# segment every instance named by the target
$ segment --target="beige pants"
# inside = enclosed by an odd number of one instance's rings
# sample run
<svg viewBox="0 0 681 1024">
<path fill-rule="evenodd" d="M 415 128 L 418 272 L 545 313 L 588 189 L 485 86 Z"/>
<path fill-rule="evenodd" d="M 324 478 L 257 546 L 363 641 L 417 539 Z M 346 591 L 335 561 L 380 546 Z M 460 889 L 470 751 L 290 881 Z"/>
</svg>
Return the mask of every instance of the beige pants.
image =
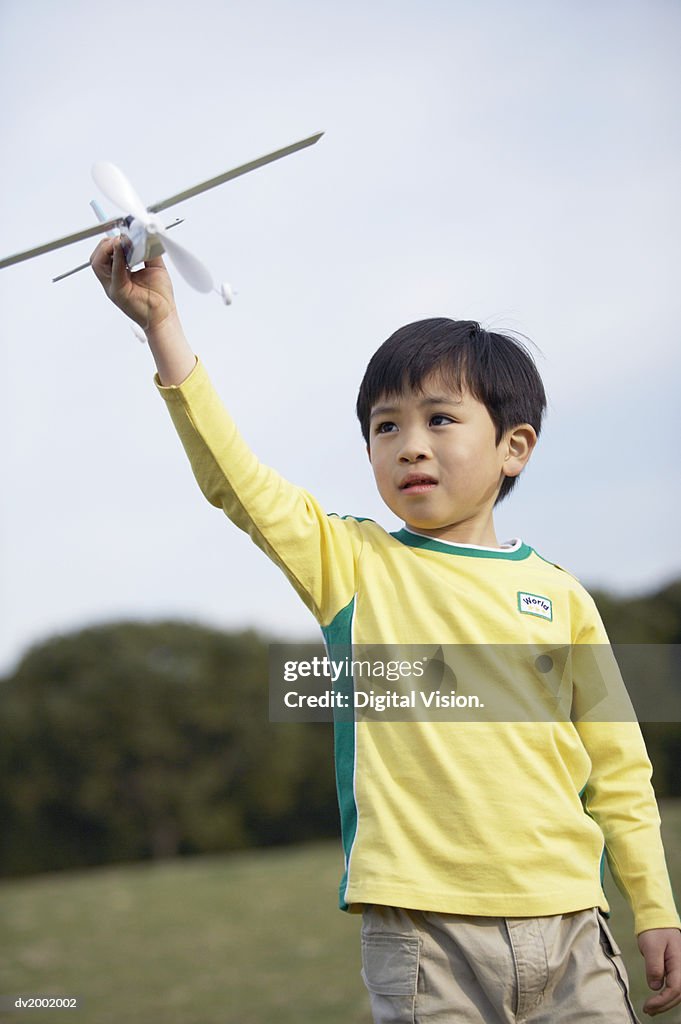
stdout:
<svg viewBox="0 0 681 1024">
<path fill-rule="evenodd" d="M 620 951 L 601 912 L 595 908 L 555 916 L 515 918 L 470 916 L 405 910 L 375 905 L 364 909 L 362 927 L 362 976 L 369 991 L 375 1024 L 633 1024 L 639 1024 L 629 997 L 627 976 Z"/>
</svg>

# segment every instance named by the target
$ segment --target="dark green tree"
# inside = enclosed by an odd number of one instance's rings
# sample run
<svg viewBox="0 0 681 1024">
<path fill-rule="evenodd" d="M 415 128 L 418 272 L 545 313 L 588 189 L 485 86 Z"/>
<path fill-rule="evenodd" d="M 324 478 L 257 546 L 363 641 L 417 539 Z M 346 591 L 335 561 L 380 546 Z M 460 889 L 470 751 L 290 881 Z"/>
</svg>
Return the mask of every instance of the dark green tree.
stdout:
<svg viewBox="0 0 681 1024">
<path fill-rule="evenodd" d="M 185 622 L 107 624 L 53 639 L 30 650 L 11 677 L 0 683 L 0 808 L 3 818 L 0 865 L 5 874 L 270 844 L 337 832 L 330 727 L 268 723 L 268 645 L 253 631 L 232 635 Z"/>
<path fill-rule="evenodd" d="M 592 592 L 612 644 L 646 644 L 681 645 L 681 579 L 668 584 L 651 594 L 627 598 L 596 590 Z M 666 721 L 654 722 L 642 722 L 641 727 L 654 770 L 653 782 L 658 797 L 681 797 L 681 723 Z"/>
</svg>

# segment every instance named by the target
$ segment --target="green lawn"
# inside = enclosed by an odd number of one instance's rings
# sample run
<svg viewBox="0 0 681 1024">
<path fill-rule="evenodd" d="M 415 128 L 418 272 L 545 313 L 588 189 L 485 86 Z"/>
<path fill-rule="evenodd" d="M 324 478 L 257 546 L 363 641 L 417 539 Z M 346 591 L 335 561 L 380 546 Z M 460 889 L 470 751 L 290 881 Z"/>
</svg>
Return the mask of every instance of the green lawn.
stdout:
<svg viewBox="0 0 681 1024">
<path fill-rule="evenodd" d="M 57 874 L 3 883 L 0 887 L 0 912 L 3 922 L 0 944 L 0 995 L 76 994 L 84 1002 L 81 1011 L 18 1011 L 2 1014 L 2 1020 L 98 1024 L 289 1024 L 370 1024 L 367 998 L 359 974 L 359 919 L 336 910 L 336 891 L 342 868 L 339 842 L 276 850 Z M 638 1009 L 647 991 L 628 909 L 608 878 L 607 891 L 613 907 L 612 926 L 626 956 Z M 677 892 L 681 889 L 681 802 L 662 802 L 665 844 Z M 680 1020 L 675 1010 L 663 1020 Z"/>
<path fill-rule="evenodd" d="M 3 884 L 0 889 L 5 938 L 0 949 L 0 994 L 74 994 L 83 998 L 83 1011 L 23 1011 L 5 1015 L 4 1020 L 74 1021 L 79 1024 L 264 1024 L 309 1021 L 370 1023 L 367 1000 L 359 974 L 359 917 L 339 912 L 335 897 L 342 870 L 340 843 L 332 842 L 299 847 L 51 875 Z"/>
</svg>

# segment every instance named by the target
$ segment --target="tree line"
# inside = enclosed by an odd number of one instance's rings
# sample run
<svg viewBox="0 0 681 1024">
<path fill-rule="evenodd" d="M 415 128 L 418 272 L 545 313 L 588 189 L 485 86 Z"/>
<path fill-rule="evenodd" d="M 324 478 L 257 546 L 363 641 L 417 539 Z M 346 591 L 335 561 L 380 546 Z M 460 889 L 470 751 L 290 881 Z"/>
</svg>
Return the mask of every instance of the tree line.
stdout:
<svg viewBox="0 0 681 1024">
<path fill-rule="evenodd" d="M 334 836 L 338 834 L 331 724 L 268 722 L 268 638 L 254 631 L 227 633 L 189 622 L 112 622 L 52 638 L 31 648 L 12 673 L 0 681 L 0 875 L 15 875 L 136 860 L 232 850 Z M 623 598 L 597 591 L 593 593 L 613 643 L 681 644 L 681 579 L 645 597 Z M 654 770 L 657 796 L 681 796 L 681 725 L 669 722 L 642 725 Z"/>
</svg>

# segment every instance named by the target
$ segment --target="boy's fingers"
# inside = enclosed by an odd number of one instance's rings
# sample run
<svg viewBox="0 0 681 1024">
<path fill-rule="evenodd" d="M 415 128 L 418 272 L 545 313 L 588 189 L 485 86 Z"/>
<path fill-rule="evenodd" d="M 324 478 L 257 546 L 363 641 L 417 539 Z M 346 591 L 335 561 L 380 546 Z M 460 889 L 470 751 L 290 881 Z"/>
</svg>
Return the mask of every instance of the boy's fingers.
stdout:
<svg viewBox="0 0 681 1024">
<path fill-rule="evenodd" d="M 667 1009 L 669 1009 L 681 1003 L 681 964 L 677 958 L 673 958 L 667 966 L 666 977 L 665 979 L 666 985 L 660 1005 Z"/>
<path fill-rule="evenodd" d="M 681 994 L 674 997 L 674 993 L 668 992 L 666 988 L 664 994 L 652 997 L 643 1004 L 643 1010 L 649 1016 L 656 1016 L 657 1014 L 664 1013 L 673 1008 L 681 1004 Z"/>
<path fill-rule="evenodd" d="M 120 238 L 116 238 L 112 240 L 113 244 L 113 257 L 111 273 L 113 290 L 117 293 L 129 283 L 128 276 L 128 269 L 126 260 Z"/>
<path fill-rule="evenodd" d="M 145 268 L 149 268 L 153 269 L 156 268 L 165 269 L 165 264 L 162 257 L 159 256 L 152 259 L 145 261 Z"/>
<path fill-rule="evenodd" d="M 681 954 L 678 941 L 674 944 L 670 941 L 666 946 L 646 950 L 645 958 L 646 964 L 646 976 L 649 987 L 654 990 L 659 990 L 663 981 L 666 985 L 662 991 L 646 1000 L 643 1010 L 650 1015 L 665 1012 L 681 1003 Z"/>
<path fill-rule="evenodd" d="M 649 988 L 655 990 L 659 990 L 663 984 L 665 975 L 664 962 L 664 950 L 656 950 L 647 955 L 645 960 L 646 972 L 646 978 Z"/>
<path fill-rule="evenodd" d="M 113 248 L 113 238 L 105 238 L 99 242 L 95 249 L 90 256 L 90 262 L 93 270 L 98 279 L 103 283 L 111 277 L 111 264 Z"/>
</svg>

